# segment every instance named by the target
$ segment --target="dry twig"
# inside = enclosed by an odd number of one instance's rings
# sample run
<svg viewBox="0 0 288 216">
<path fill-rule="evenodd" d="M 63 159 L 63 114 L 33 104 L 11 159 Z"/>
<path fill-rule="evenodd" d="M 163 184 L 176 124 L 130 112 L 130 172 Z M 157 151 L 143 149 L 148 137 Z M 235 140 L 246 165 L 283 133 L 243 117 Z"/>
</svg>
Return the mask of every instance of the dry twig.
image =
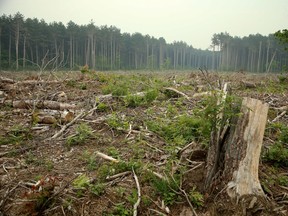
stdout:
<svg viewBox="0 0 288 216">
<path fill-rule="evenodd" d="M 137 209 L 140 204 L 141 200 L 141 191 L 140 186 L 137 175 L 136 174 L 133 168 L 132 168 L 134 180 L 135 180 L 137 188 L 138 196 L 137 202 L 134 204 L 133 209 L 133 216 L 137 216 Z"/>
</svg>

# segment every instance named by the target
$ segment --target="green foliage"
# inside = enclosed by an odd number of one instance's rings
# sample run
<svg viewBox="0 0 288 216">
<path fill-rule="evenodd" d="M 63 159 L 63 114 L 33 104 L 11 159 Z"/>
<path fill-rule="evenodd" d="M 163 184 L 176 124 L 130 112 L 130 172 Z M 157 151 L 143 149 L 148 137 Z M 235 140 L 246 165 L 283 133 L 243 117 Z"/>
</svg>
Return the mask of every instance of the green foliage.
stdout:
<svg viewBox="0 0 288 216">
<path fill-rule="evenodd" d="M 76 87 L 77 85 L 77 84 L 76 80 L 68 80 L 66 83 L 67 86 L 72 87 Z"/>
<path fill-rule="evenodd" d="M 100 196 L 104 194 L 105 192 L 105 186 L 106 188 L 105 184 L 101 183 L 97 183 L 99 184 L 90 185 L 90 191 L 93 195 Z"/>
<path fill-rule="evenodd" d="M 285 29 L 277 31 L 274 35 L 277 37 L 275 38 L 278 38 L 283 44 L 288 45 L 288 29 Z M 288 50 L 288 47 L 285 47 L 286 50 Z"/>
<path fill-rule="evenodd" d="M 177 191 L 179 190 L 178 186 L 180 181 L 179 177 L 175 175 L 174 177 L 174 181 L 172 178 L 165 179 L 161 179 L 155 176 L 151 176 L 151 183 L 156 193 L 160 195 L 164 201 L 166 205 L 171 205 L 178 201 L 179 201 L 180 197 L 178 196 Z"/>
<path fill-rule="evenodd" d="M 83 90 L 87 90 L 87 85 L 85 83 L 81 83 L 80 85 L 80 89 Z"/>
<path fill-rule="evenodd" d="M 288 145 L 287 147 L 288 141 L 288 126 L 285 125 L 281 123 L 272 123 L 270 124 L 269 124 L 265 132 L 269 136 L 275 139 L 276 141 L 270 148 L 266 154 L 264 156 L 264 160 L 267 161 L 275 163 L 275 165 L 280 166 L 288 166 Z"/>
<path fill-rule="evenodd" d="M 130 127 L 129 126 L 128 120 L 127 122 L 124 116 L 122 116 L 122 117 L 114 113 L 106 120 L 108 125 L 113 129 L 118 130 L 126 130 Z"/>
<path fill-rule="evenodd" d="M 90 183 L 89 177 L 88 177 L 84 174 L 80 175 L 72 182 L 73 187 L 77 189 L 83 189 L 87 188 L 90 184 L 89 181 Z"/>
<path fill-rule="evenodd" d="M 133 189 L 131 194 L 128 196 L 127 197 L 127 201 L 128 199 L 129 203 L 133 205 L 133 204 L 137 202 L 138 198 L 138 193 L 136 189 Z"/>
<path fill-rule="evenodd" d="M 197 191 L 196 192 L 196 188 L 194 186 L 189 193 L 188 196 L 193 206 L 199 207 L 203 206 L 204 200 L 203 195 Z"/>
<path fill-rule="evenodd" d="M 29 128 L 22 126 L 13 126 L 8 133 L 4 136 L 0 136 L 0 145 L 15 144 L 20 144 L 27 140 L 31 139 L 32 137 L 31 133 L 30 132 Z"/>
<path fill-rule="evenodd" d="M 97 171 L 97 175 L 99 179 L 99 181 L 103 181 L 105 180 L 107 176 L 111 176 L 121 172 L 130 171 L 132 170 L 132 167 L 135 171 L 136 172 L 142 165 L 143 164 L 139 161 L 127 161 L 129 162 L 119 161 L 121 162 L 115 163 L 104 164 L 99 167 Z"/>
<path fill-rule="evenodd" d="M 84 73 L 89 73 L 90 71 L 89 70 L 89 66 L 87 64 L 83 66 L 84 67 L 81 67 L 80 71 L 82 72 L 80 73 L 86 74 Z"/>
<path fill-rule="evenodd" d="M 85 161 L 87 165 L 87 170 L 90 171 L 96 170 L 97 166 L 96 159 L 94 154 L 90 153 L 87 151 L 86 150 L 83 154 L 83 156 L 82 156 Z"/>
<path fill-rule="evenodd" d="M 206 142 L 209 138 L 210 134 L 210 123 L 206 120 L 204 118 L 200 118 L 196 116 L 181 115 L 177 117 L 171 121 L 168 121 L 163 119 L 159 119 L 156 121 L 147 121 L 147 125 L 150 130 L 158 134 L 164 138 L 168 143 L 172 143 L 180 145 L 183 145 L 194 140 Z"/>
<path fill-rule="evenodd" d="M 118 203 L 120 204 L 115 204 L 117 205 L 113 208 L 112 215 L 110 216 L 114 215 L 112 216 L 129 216 L 133 215 L 132 212 L 132 210 L 126 207 L 123 203 Z"/>
<path fill-rule="evenodd" d="M 285 145 L 281 143 L 278 142 L 274 144 L 273 145 L 268 151 L 265 155 L 264 158 L 265 161 L 273 162 L 275 165 L 280 166 L 288 166 L 288 150 L 286 146 L 285 148 Z"/>
<path fill-rule="evenodd" d="M 107 150 L 107 154 L 112 157 L 118 159 L 120 159 L 120 153 L 117 148 L 116 148 L 113 146 L 109 147 Z"/>
<path fill-rule="evenodd" d="M 103 94 L 112 94 L 112 96 L 117 97 L 128 95 L 129 90 L 128 87 L 128 83 L 115 83 L 109 82 L 109 84 L 103 87 L 102 86 L 102 90 Z"/>
<path fill-rule="evenodd" d="M 288 186 L 288 176 L 281 176 L 279 177 L 278 177 L 277 181 L 279 185 L 286 187 Z"/>
<path fill-rule="evenodd" d="M 97 106 L 97 111 L 102 112 L 104 112 L 108 110 L 109 108 L 109 107 L 106 103 L 100 102 Z"/>
<path fill-rule="evenodd" d="M 82 144 L 90 138 L 93 137 L 93 133 L 91 127 L 84 123 L 81 123 L 81 124 L 77 126 L 76 131 L 77 133 L 75 135 L 68 137 L 66 143 L 68 146 L 69 147 L 75 145 Z"/>
<path fill-rule="evenodd" d="M 144 98 L 143 96 L 135 95 L 127 95 L 124 99 L 125 104 L 127 107 L 131 107 L 134 108 L 140 106 L 142 104 L 144 104 L 145 100 L 144 102 Z"/>
<path fill-rule="evenodd" d="M 125 105 L 128 107 L 132 107 L 132 108 L 147 104 L 149 104 L 154 101 L 157 97 L 158 95 L 158 91 L 154 89 L 155 90 L 150 90 L 143 95 L 145 96 L 134 94 L 136 95 L 127 95 L 124 99 Z"/>
</svg>

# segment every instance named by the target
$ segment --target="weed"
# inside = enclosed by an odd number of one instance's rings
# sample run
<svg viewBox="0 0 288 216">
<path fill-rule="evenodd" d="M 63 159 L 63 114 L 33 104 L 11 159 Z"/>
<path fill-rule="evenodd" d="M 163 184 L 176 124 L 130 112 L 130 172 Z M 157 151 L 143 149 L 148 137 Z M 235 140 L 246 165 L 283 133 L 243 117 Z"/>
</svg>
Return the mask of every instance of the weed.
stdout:
<svg viewBox="0 0 288 216">
<path fill-rule="evenodd" d="M 288 176 L 281 176 L 279 177 L 278 177 L 277 181 L 279 185 L 286 187 L 288 186 Z"/>
<path fill-rule="evenodd" d="M 77 84 L 76 80 L 68 80 L 66 83 L 67 86 L 72 87 L 76 87 L 77 85 Z"/>
<path fill-rule="evenodd" d="M 105 184 L 100 183 L 96 184 L 90 185 L 90 188 L 89 186 L 90 191 L 93 195 L 100 196 L 104 194 L 105 192 Z"/>
<path fill-rule="evenodd" d="M 127 130 L 129 127 L 129 123 L 126 121 L 125 116 L 122 116 L 122 117 L 114 113 L 106 120 L 108 125 L 113 129 L 120 130 Z"/>
<path fill-rule="evenodd" d="M 130 195 L 128 196 L 127 197 L 128 202 L 133 205 L 138 199 L 138 193 L 136 189 L 132 189 L 132 191 Z"/>
<path fill-rule="evenodd" d="M 82 156 L 87 165 L 87 170 L 90 171 L 96 170 L 97 166 L 96 159 L 94 155 L 95 154 L 90 153 L 87 151 L 85 151 Z"/>
<path fill-rule="evenodd" d="M 68 147 L 75 145 L 82 144 L 87 140 L 93 136 L 93 133 L 91 127 L 84 123 L 81 123 L 78 127 L 77 125 L 76 132 L 77 132 L 76 135 L 71 136 L 67 139 L 66 143 Z"/>
<path fill-rule="evenodd" d="M 80 175 L 72 182 L 72 186 L 73 184 L 74 188 L 79 189 L 83 189 L 87 188 L 90 184 L 89 182 L 90 182 L 89 178 L 84 174 Z"/>
<path fill-rule="evenodd" d="M 32 136 L 29 129 L 23 126 L 13 126 L 10 131 L 4 136 L 0 136 L 0 145 L 15 144 L 20 144 L 24 141 L 28 140 L 32 138 Z"/>
<path fill-rule="evenodd" d="M 120 197 L 118 198 L 123 198 L 125 194 L 126 189 L 120 186 L 116 188 L 116 194 Z"/>
<path fill-rule="evenodd" d="M 124 99 L 125 105 L 128 107 L 134 108 L 139 106 L 145 103 L 144 98 L 143 96 L 137 95 L 127 95 Z"/>
<path fill-rule="evenodd" d="M 287 167 L 288 165 L 288 150 L 282 143 L 278 142 L 272 146 L 264 156 L 264 160 L 267 161 L 275 163 L 276 166 L 283 166 Z"/>
<path fill-rule="evenodd" d="M 87 85 L 83 83 L 80 84 L 80 89 L 83 90 L 87 90 Z"/>
<path fill-rule="evenodd" d="M 117 149 L 113 146 L 109 147 L 107 150 L 107 154 L 114 158 L 119 159 L 120 159 L 120 154 L 118 150 L 119 149 Z"/>
<path fill-rule="evenodd" d="M 196 188 L 194 186 L 190 192 L 189 192 L 188 196 L 193 206 L 199 207 L 203 206 L 204 200 L 203 195 L 197 191 L 196 192 Z"/>
<path fill-rule="evenodd" d="M 176 179 L 176 183 L 173 179 L 170 178 L 166 179 L 161 179 L 155 176 L 152 176 L 151 181 L 151 183 L 156 193 L 160 195 L 164 201 L 166 205 L 171 205 L 178 201 L 179 201 L 180 198 L 177 193 L 178 189 L 179 178 L 176 176 L 173 178 Z"/>
<path fill-rule="evenodd" d="M 102 102 L 100 103 L 99 103 L 97 107 L 97 111 L 102 112 L 104 112 L 108 110 L 109 108 L 109 106 Z"/>
<path fill-rule="evenodd" d="M 115 216 L 131 216 L 132 214 L 132 210 L 126 207 L 123 203 L 118 203 L 120 204 L 115 204 L 117 205 L 113 208 L 112 215 Z"/>
<path fill-rule="evenodd" d="M 147 125 L 150 130 L 158 134 L 164 138 L 167 142 L 173 145 L 180 146 L 185 144 L 194 140 L 205 142 L 208 142 L 210 135 L 210 123 L 206 120 L 204 118 L 200 118 L 196 116 L 181 115 L 170 121 L 166 119 L 159 119 L 155 121 L 147 121 Z"/>
</svg>

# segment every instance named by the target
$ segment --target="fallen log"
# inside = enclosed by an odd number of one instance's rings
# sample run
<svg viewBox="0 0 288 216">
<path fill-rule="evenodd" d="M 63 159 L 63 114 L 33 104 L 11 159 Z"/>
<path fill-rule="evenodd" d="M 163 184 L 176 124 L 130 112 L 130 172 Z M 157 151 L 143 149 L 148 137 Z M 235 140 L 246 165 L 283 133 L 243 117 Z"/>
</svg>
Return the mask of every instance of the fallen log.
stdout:
<svg viewBox="0 0 288 216">
<path fill-rule="evenodd" d="M 205 185 L 205 191 L 210 192 L 217 188 L 226 188 L 226 191 L 229 197 L 238 199 L 245 195 L 264 196 L 258 177 L 258 168 L 260 155 L 268 111 L 268 104 L 256 99 L 250 98 L 244 98 L 240 110 L 240 115 L 235 115 L 232 119 L 228 130 L 226 130 L 226 134 L 223 139 L 213 139 L 210 144 L 207 159 L 207 167 Z"/>
<path fill-rule="evenodd" d="M 43 100 L 45 101 L 39 100 L 19 100 L 17 101 L 7 100 L 3 103 L 5 103 L 5 105 L 11 106 L 14 108 L 25 109 L 29 109 L 34 107 L 39 109 L 43 109 L 62 110 L 74 110 L 78 108 L 75 104 L 61 103 L 62 102 Z"/>
</svg>

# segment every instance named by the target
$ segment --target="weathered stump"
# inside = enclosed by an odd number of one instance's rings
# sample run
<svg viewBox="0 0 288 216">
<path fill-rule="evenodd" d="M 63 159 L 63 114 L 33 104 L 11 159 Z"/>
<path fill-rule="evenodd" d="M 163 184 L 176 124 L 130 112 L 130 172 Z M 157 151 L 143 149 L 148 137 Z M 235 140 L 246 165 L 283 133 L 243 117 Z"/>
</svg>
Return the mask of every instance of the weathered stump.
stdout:
<svg viewBox="0 0 288 216">
<path fill-rule="evenodd" d="M 223 187 L 227 187 L 227 193 L 232 198 L 238 198 L 244 195 L 249 195 L 264 196 L 258 177 L 258 167 L 265 127 L 267 119 L 268 108 L 268 104 L 263 103 L 259 100 L 250 98 L 244 98 L 241 105 L 240 114 L 233 117 L 230 123 L 229 129 L 225 131 L 226 135 L 224 136 L 211 139 L 210 147 L 208 152 L 207 161 L 207 171 L 206 175 L 205 188 L 207 192 L 211 192 L 216 185 Z M 224 131 L 213 132 L 214 135 L 220 135 Z"/>
</svg>

